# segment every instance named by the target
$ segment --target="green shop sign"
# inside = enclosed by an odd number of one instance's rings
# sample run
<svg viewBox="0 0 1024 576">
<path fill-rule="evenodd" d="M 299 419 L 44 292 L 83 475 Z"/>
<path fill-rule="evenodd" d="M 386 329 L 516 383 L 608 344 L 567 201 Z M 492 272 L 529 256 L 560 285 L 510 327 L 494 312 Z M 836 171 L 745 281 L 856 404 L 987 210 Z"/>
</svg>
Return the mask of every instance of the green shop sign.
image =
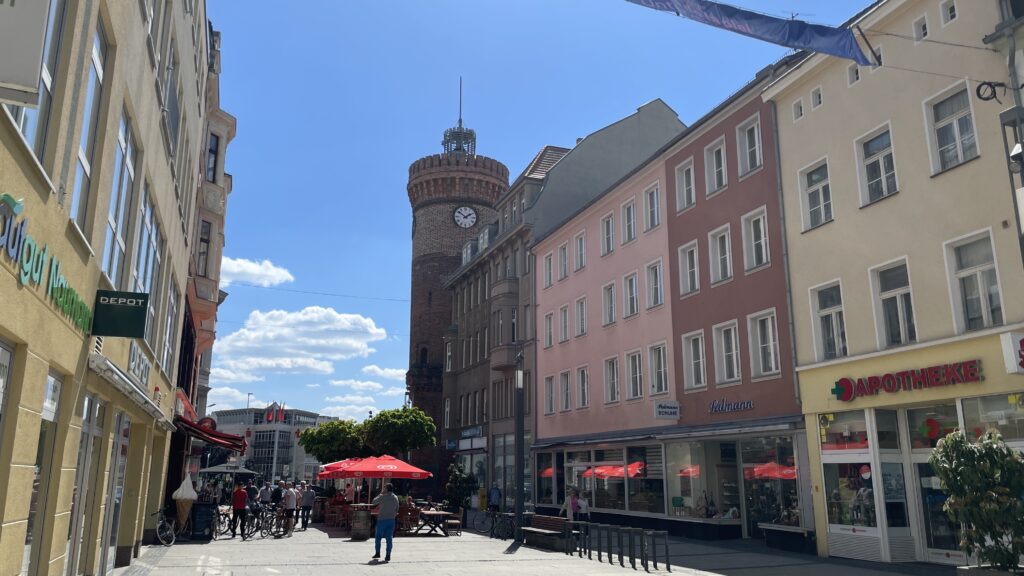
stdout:
<svg viewBox="0 0 1024 576">
<path fill-rule="evenodd" d="M 47 245 L 40 245 L 28 232 L 29 217 L 21 217 L 24 207 L 22 201 L 15 199 L 8 194 L 0 194 L 0 258 L 9 260 L 14 266 L 21 285 L 38 288 L 45 283 L 46 295 L 53 306 L 67 317 L 82 333 L 88 333 L 92 323 L 92 313 L 88 305 L 68 283 L 62 272 L 62 264 L 49 250 Z"/>
</svg>

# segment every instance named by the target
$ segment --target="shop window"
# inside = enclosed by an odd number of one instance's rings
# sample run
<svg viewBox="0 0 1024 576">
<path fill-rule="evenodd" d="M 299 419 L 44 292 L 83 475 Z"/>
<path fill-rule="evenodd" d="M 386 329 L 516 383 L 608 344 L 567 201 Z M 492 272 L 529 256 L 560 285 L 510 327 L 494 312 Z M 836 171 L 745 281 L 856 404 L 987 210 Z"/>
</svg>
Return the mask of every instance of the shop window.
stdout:
<svg viewBox="0 0 1024 576">
<path fill-rule="evenodd" d="M 871 465 L 866 462 L 856 462 L 854 463 L 827 463 L 823 465 L 828 518 L 829 524 L 852 526 L 877 527 L 877 517 L 873 493 L 873 479 Z"/>
<path fill-rule="evenodd" d="M 764 523 L 791 526 L 801 526 L 801 509 L 797 479 L 798 472 L 792 437 L 765 437 L 741 441 L 740 448 L 742 455 L 746 518 L 750 537 L 758 537 L 762 535 L 758 524 Z"/>
<path fill-rule="evenodd" d="M 959 428 L 958 412 L 954 404 L 924 407 L 926 408 L 907 410 L 908 427 L 910 434 L 911 448 L 915 450 L 924 449 L 930 450 L 935 447 L 940 439 Z"/>
<path fill-rule="evenodd" d="M 582 463 L 589 463 L 591 459 L 591 455 L 589 451 L 574 451 L 565 453 L 565 461 L 567 465 Z"/>
<path fill-rule="evenodd" d="M 0 431 L 2 431 L 5 419 L 6 396 L 13 360 L 13 354 L 10 349 L 0 344 Z"/>
<path fill-rule="evenodd" d="M 664 464 L 660 445 L 642 447 L 628 447 L 625 467 L 612 472 L 616 474 L 621 473 L 627 478 L 629 493 L 629 507 L 630 511 L 664 514 Z"/>
<path fill-rule="evenodd" d="M 976 437 L 980 437 L 985 431 L 992 430 L 999 432 L 1007 442 L 1024 440 L 1024 393 L 1018 394 L 1008 394 L 966 399 L 962 401 L 965 427 L 966 431 Z"/>
<path fill-rule="evenodd" d="M 869 447 L 866 419 L 864 410 L 821 414 L 819 418 L 819 428 L 822 452 L 839 451 L 866 451 Z"/>
<path fill-rule="evenodd" d="M 882 475 L 887 522 L 887 526 L 891 528 L 909 528 L 909 517 L 906 493 L 906 485 L 903 464 L 895 462 L 882 462 Z"/>
<path fill-rule="evenodd" d="M 893 410 L 885 410 L 877 409 L 875 413 L 876 426 L 877 430 L 876 439 L 880 450 L 900 450 L 900 446 L 898 426 L 897 412 Z"/>
<path fill-rule="evenodd" d="M 537 503 L 554 504 L 554 470 L 552 464 L 552 454 L 548 453 L 539 453 L 536 455 L 537 461 L 537 478 L 536 482 L 537 488 Z"/>
<path fill-rule="evenodd" d="M 29 496 L 29 513 L 25 536 L 25 552 L 22 565 L 22 574 L 40 572 L 40 562 L 48 562 L 48 558 L 40 556 L 45 553 L 41 546 L 46 528 L 47 516 L 41 512 L 46 510 L 49 490 L 50 472 L 53 467 L 53 455 L 56 445 L 58 430 L 58 411 L 63 382 L 61 377 L 51 372 L 47 377 L 46 390 L 41 415 L 36 454 L 33 471 L 34 478 Z M 30 570 L 30 564 L 35 566 L 35 570 Z"/>
<path fill-rule="evenodd" d="M 675 516 L 699 518 L 731 519 L 738 523 L 741 516 L 740 509 L 741 505 L 737 464 L 736 442 L 683 442 L 666 444 L 669 514 Z"/>
<path fill-rule="evenodd" d="M 625 482 L 624 453 L 623 449 L 611 449 L 594 451 L 593 465 L 588 474 L 589 480 L 585 487 L 592 487 L 590 501 L 592 506 L 596 508 L 615 510 L 625 510 Z"/>
</svg>

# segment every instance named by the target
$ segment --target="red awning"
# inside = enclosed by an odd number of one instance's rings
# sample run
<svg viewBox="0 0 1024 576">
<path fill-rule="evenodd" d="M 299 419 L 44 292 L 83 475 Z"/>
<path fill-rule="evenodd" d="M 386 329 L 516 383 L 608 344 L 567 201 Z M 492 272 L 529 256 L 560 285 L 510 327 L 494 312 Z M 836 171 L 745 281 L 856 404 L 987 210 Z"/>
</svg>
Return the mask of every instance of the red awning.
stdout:
<svg viewBox="0 0 1024 576">
<path fill-rule="evenodd" d="M 243 437 L 225 433 L 201 427 L 194 423 L 178 415 L 175 421 L 181 431 L 189 435 L 202 440 L 205 442 L 237 452 L 244 453 L 247 445 L 246 441 Z"/>
<path fill-rule="evenodd" d="M 401 460 L 386 455 L 379 457 L 373 457 L 360 460 L 352 465 L 331 472 L 331 478 L 387 478 L 410 479 L 424 479 L 432 477 L 431 473 L 413 466 Z"/>
</svg>

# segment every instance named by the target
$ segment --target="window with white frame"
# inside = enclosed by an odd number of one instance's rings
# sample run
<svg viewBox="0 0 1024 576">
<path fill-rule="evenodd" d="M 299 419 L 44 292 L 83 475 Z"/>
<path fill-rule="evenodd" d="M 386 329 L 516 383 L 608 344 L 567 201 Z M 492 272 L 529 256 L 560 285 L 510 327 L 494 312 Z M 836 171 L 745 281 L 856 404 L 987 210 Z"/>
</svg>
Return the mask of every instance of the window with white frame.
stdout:
<svg viewBox="0 0 1024 576">
<path fill-rule="evenodd" d="M 645 231 L 652 229 L 660 224 L 660 195 L 658 186 L 655 186 L 645 191 L 644 195 L 645 213 Z"/>
<path fill-rule="evenodd" d="M 607 403 L 617 402 L 620 396 L 619 387 L 619 366 L 618 357 L 604 359 L 604 379 L 605 401 Z"/>
<path fill-rule="evenodd" d="M 666 347 L 663 343 L 648 348 L 649 358 L 651 392 L 653 394 L 659 394 L 668 392 L 667 357 Z"/>
<path fill-rule="evenodd" d="M 544 390 L 545 414 L 551 414 L 555 412 L 554 392 L 553 385 L 554 387 L 553 377 L 549 376 L 544 378 Z"/>
<path fill-rule="evenodd" d="M 818 343 L 817 343 L 819 358 L 825 361 L 847 356 L 847 349 L 841 287 L 838 283 L 827 287 L 819 288 L 812 293 L 813 303 L 816 311 L 817 321 Z"/>
<path fill-rule="evenodd" d="M 518 309 L 514 306 L 510 311 L 511 338 L 510 342 L 515 343 L 519 341 L 518 313 Z M 486 350 L 485 352 L 485 358 L 486 356 Z"/>
<path fill-rule="evenodd" d="M 624 278 L 624 317 L 629 317 L 639 313 L 638 290 L 638 279 L 636 274 L 630 274 Z"/>
<path fill-rule="evenodd" d="M 693 165 L 693 159 L 691 158 L 676 167 L 676 201 L 677 211 L 681 211 L 689 207 L 694 205 L 696 200 L 695 195 Z"/>
<path fill-rule="evenodd" d="M 962 330 L 970 331 L 1003 324 L 1003 315 L 1000 291 L 995 267 L 993 250 L 990 238 L 987 234 L 982 237 L 956 243 L 951 246 L 951 262 L 954 267 L 953 273 L 954 291 L 956 295 L 959 323 Z"/>
<path fill-rule="evenodd" d="M 576 330 L 575 335 L 580 336 L 585 335 L 587 330 L 587 318 L 586 314 L 587 310 L 586 301 L 585 297 L 576 300 L 575 304 L 576 322 Z"/>
<path fill-rule="evenodd" d="M 451 372 L 453 368 L 453 361 L 452 342 L 445 342 L 445 368 L 446 372 Z"/>
<path fill-rule="evenodd" d="M 568 277 L 568 244 L 562 244 L 557 248 L 558 258 L 558 279 L 562 280 Z"/>
<path fill-rule="evenodd" d="M 603 325 L 608 325 L 614 323 L 616 320 L 615 295 L 615 283 L 606 284 L 602 289 L 602 319 Z"/>
<path fill-rule="evenodd" d="M 577 369 L 577 408 L 585 408 L 589 406 L 589 384 L 588 367 L 581 367 Z"/>
<path fill-rule="evenodd" d="M 562 306 L 559 311 L 559 320 L 560 324 L 559 341 L 564 342 L 569 339 L 569 310 L 568 306 Z"/>
<path fill-rule="evenodd" d="M 832 214 L 831 195 L 827 161 L 803 173 L 805 211 L 808 229 L 817 227 L 832 220 Z"/>
<path fill-rule="evenodd" d="M 811 97 L 811 102 L 812 110 L 820 107 L 823 103 L 823 93 L 821 87 L 817 87 L 812 89 L 810 99 Z"/>
<path fill-rule="evenodd" d="M 132 274 L 132 286 L 135 292 L 142 292 L 150 294 L 145 332 L 145 339 L 151 350 L 156 351 L 158 338 L 157 321 L 157 311 L 160 300 L 160 285 L 161 263 L 164 241 L 160 231 L 156 212 L 148 181 L 144 183 L 138 205 L 137 224 L 135 248 L 135 262 Z"/>
<path fill-rule="evenodd" d="M 543 259 L 543 278 L 544 288 L 552 286 L 553 269 L 552 254 L 546 254 Z"/>
<path fill-rule="evenodd" d="M 640 351 L 627 353 L 626 357 L 628 386 L 628 394 L 627 399 L 634 399 L 642 397 L 643 391 L 642 357 Z"/>
<path fill-rule="evenodd" d="M 899 346 L 917 341 L 908 271 L 905 261 L 876 271 L 872 283 L 877 295 L 881 324 L 881 334 L 884 347 Z"/>
<path fill-rule="evenodd" d="M 731 250 L 731 238 L 729 224 L 714 231 L 709 234 L 709 253 L 712 283 L 722 282 L 732 277 Z"/>
<path fill-rule="evenodd" d="M 602 237 L 601 254 L 603 256 L 614 251 L 614 242 L 615 238 L 614 227 L 614 218 L 612 214 L 609 214 L 602 219 L 601 224 Z"/>
<path fill-rule="evenodd" d="M 105 240 L 102 261 L 102 270 L 115 288 L 121 289 L 123 280 L 128 232 L 130 226 L 133 200 L 136 151 L 131 118 L 123 111 L 115 144 L 115 169 L 105 228 Z"/>
<path fill-rule="evenodd" d="M 913 34 L 914 40 L 918 42 L 927 38 L 929 34 L 927 19 L 926 15 L 923 15 L 913 22 Z"/>
<path fill-rule="evenodd" d="M 544 316 L 544 345 L 546 348 L 553 346 L 553 314 L 550 313 Z"/>
<path fill-rule="evenodd" d="M 444 426 L 446 429 L 451 427 L 450 412 L 451 414 L 451 398 L 445 398 L 444 405 Z"/>
<path fill-rule="evenodd" d="M 572 408 L 571 392 L 570 373 L 566 371 L 559 374 L 560 395 L 561 403 L 561 410 L 566 411 Z"/>
<path fill-rule="evenodd" d="M 965 88 L 930 105 L 932 125 L 936 150 L 936 164 L 939 171 L 948 169 L 974 158 L 978 154 L 968 92 Z"/>
<path fill-rule="evenodd" d="M 172 284 L 168 294 L 169 297 L 167 307 L 167 312 L 164 325 L 165 329 L 164 336 L 163 345 L 162 366 L 165 373 L 169 376 L 173 376 L 173 361 L 176 348 L 176 331 L 178 312 L 179 293 L 178 288 Z"/>
<path fill-rule="evenodd" d="M 858 82 L 861 78 L 860 71 L 860 67 L 856 62 L 848 66 L 847 71 L 848 86 L 852 86 Z"/>
<path fill-rule="evenodd" d="M 636 238 L 635 217 L 635 205 L 634 201 L 631 201 L 622 206 L 622 243 L 625 244 L 635 239 Z"/>
<path fill-rule="evenodd" d="M 750 342 L 752 360 L 751 369 L 754 377 L 763 377 L 780 373 L 779 343 L 775 310 L 771 310 L 756 314 L 748 317 L 748 334 Z"/>
<path fill-rule="evenodd" d="M 866 197 L 862 198 L 862 204 L 871 203 L 893 194 L 898 191 L 890 131 L 887 127 L 884 131 L 866 138 L 858 143 L 858 154 L 862 163 Z"/>
<path fill-rule="evenodd" d="M 647 308 L 652 308 L 663 304 L 663 277 L 662 260 L 658 261 L 650 264 L 646 267 Z"/>
<path fill-rule="evenodd" d="M 741 176 L 761 167 L 762 161 L 760 123 L 759 115 L 756 115 L 736 128 L 737 144 L 737 151 L 739 162 L 739 171 Z"/>
<path fill-rule="evenodd" d="M 955 0 L 946 0 L 940 4 L 940 11 L 942 18 L 943 25 L 948 24 L 957 18 L 957 9 Z"/>
<path fill-rule="evenodd" d="M 792 107 L 793 119 L 794 122 L 800 119 L 804 116 L 804 104 L 802 98 L 798 98 L 795 102 L 794 100 Z"/>
<path fill-rule="evenodd" d="M 574 237 L 574 270 L 577 271 L 585 267 L 586 263 L 586 250 L 585 233 L 582 232 Z"/>
<path fill-rule="evenodd" d="M 699 253 L 697 239 L 679 248 L 678 252 L 680 276 L 680 291 L 681 295 L 691 294 L 699 291 Z"/>
<path fill-rule="evenodd" d="M 70 214 L 80 229 L 85 232 L 91 182 L 96 135 L 101 129 L 99 122 L 100 107 L 102 98 L 108 47 L 102 23 L 98 22 L 92 45 L 89 78 L 86 88 L 82 129 L 78 148 L 76 173 L 71 201 Z"/>
<path fill-rule="evenodd" d="M 766 208 L 762 207 L 742 217 L 743 228 L 744 256 L 745 269 L 749 271 L 765 265 L 770 262 L 769 244 L 767 230 Z"/>
<path fill-rule="evenodd" d="M 692 390 L 706 387 L 705 349 L 703 329 L 689 334 L 683 335 L 682 340 L 683 349 L 684 383 L 684 389 Z"/>
<path fill-rule="evenodd" d="M 740 355 L 739 350 L 738 327 L 736 320 L 728 323 L 716 326 L 714 330 L 716 363 L 716 383 L 728 383 L 738 381 L 740 377 Z"/>
<path fill-rule="evenodd" d="M 710 196 L 716 192 L 726 187 L 728 183 L 725 144 L 724 136 L 714 143 L 705 148 L 706 195 Z"/>
</svg>

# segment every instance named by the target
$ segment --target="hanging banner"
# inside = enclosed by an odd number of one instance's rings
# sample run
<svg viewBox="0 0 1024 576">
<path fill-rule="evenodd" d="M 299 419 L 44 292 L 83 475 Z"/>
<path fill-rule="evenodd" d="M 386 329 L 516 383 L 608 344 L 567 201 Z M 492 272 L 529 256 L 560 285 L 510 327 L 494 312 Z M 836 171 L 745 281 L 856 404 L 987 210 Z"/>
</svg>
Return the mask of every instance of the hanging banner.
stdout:
<svg viewBox="0 0 1024 576">
<path fill-rule="evenodd" d="M 653 9 L 675 13 L 679 16 L 715 27 L 724 29 L 764 41 L 791 48 L 813 51 L 855 61 L 860 65 L 869 66 L 873 64 L 864 54 L 857 42 L 852 30 L 823 25 L 810 24 L 801 20 L 778 18 L 707 0 L 626 0 L 632 3 Z"/>
<path fill-rule="evenodd" d="M 38 106 L 39 88 L 44 46 L 51 2 L 40 0 L 0 0 L 0 73 L 0 102 L 7 102 L 17 105 Z"/>
</svg>

